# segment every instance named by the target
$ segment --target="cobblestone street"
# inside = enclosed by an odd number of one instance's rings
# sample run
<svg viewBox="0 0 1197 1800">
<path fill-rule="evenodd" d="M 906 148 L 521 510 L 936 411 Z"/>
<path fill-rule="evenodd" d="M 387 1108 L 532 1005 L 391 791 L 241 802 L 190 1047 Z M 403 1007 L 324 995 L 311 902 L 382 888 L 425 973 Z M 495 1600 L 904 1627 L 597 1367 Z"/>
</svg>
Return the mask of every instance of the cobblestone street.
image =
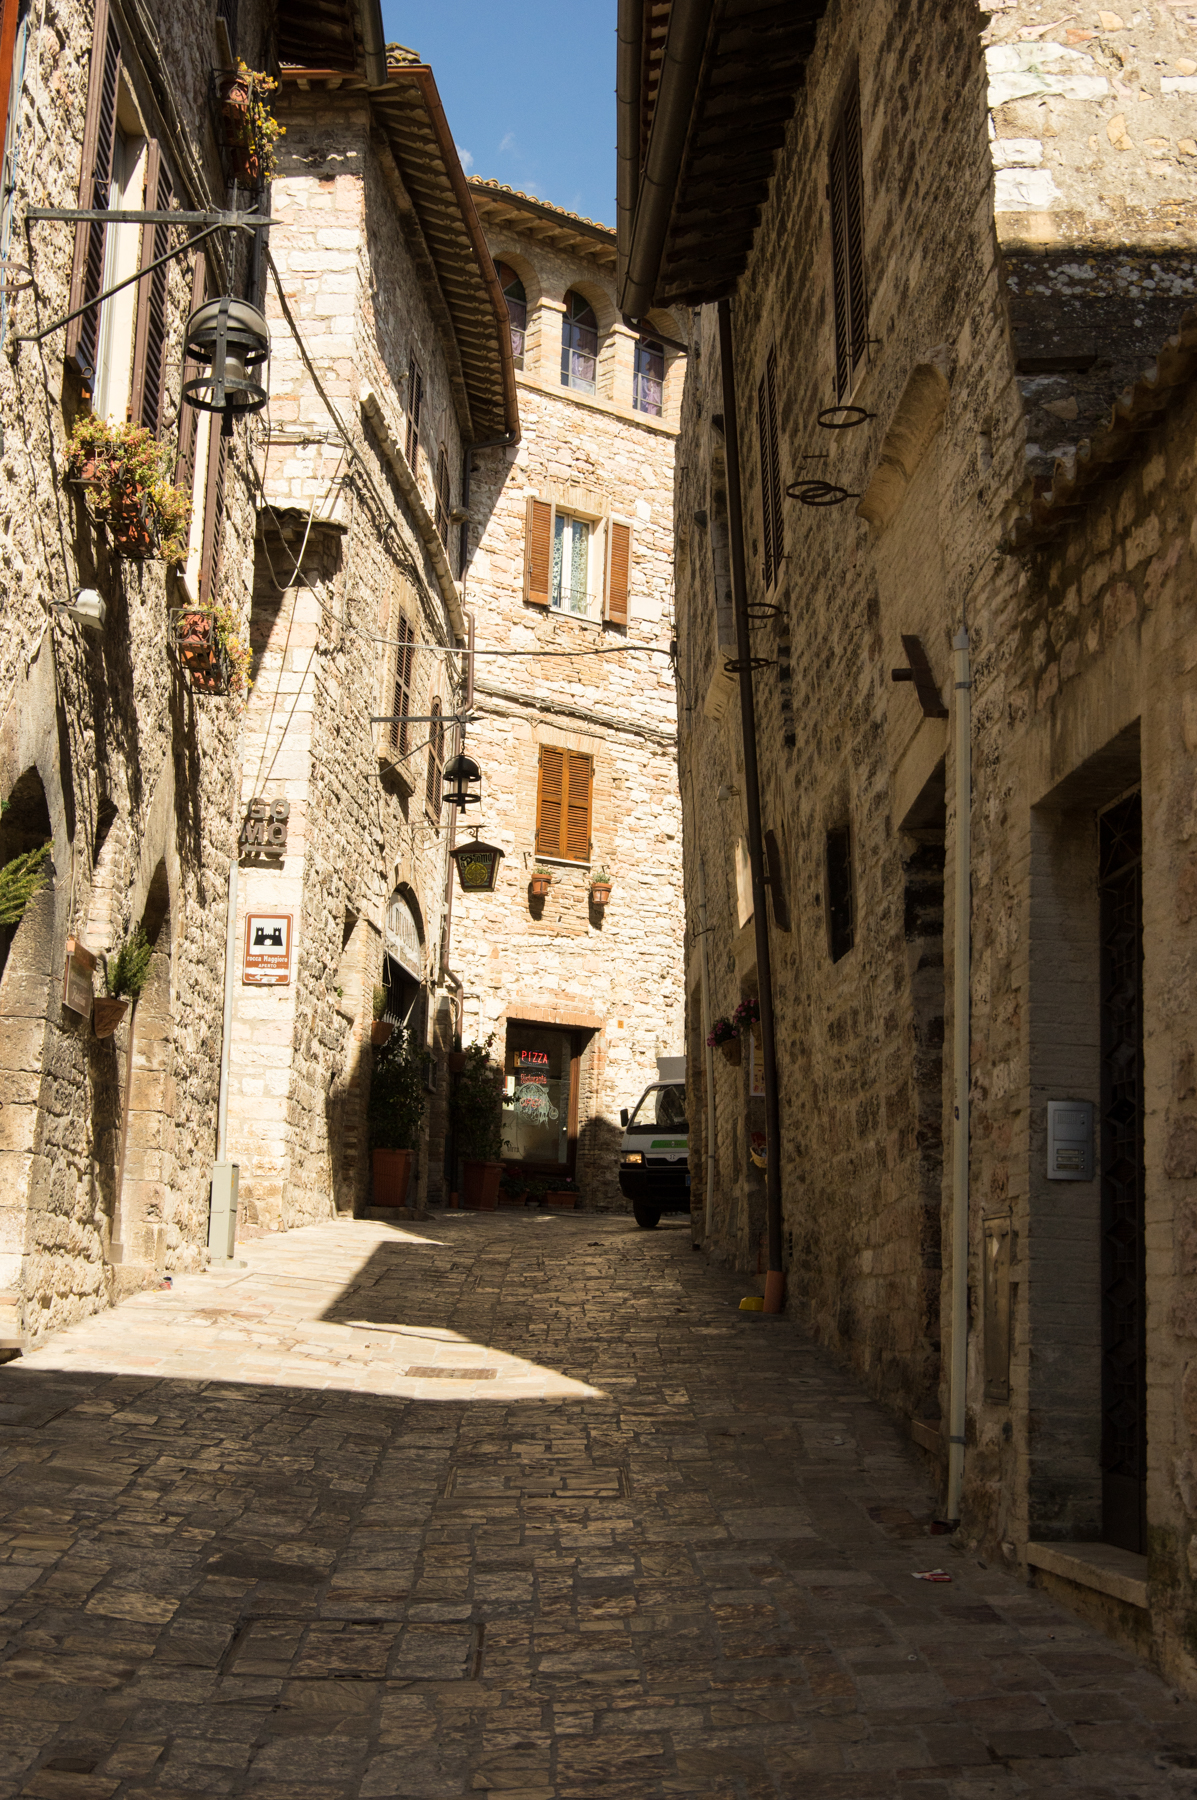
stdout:
<svg viewBox="0 0 1197 1800">
<path fill-rule="evenodd" d="M 612 1797 L 883 1796 L 935 1800 L 1060 1795 L 1117 1800 L 1197 1793 L 1197 1711 L 1147 1670 L 1012 1577 L 926 1534 L 934 1502 L 915 1454 L 886 1416 L 785 1320 L 737 1312 L 743 1285 L 695 1256 L 681 1221 L 644 1234 L 620 1217 L 447 1214 L 402 1230 L 370 1222 L 333 1222 L 241 1247 L 247 1266 L 186 1278 L 73 1328 L 0 1372 L 5 1616 L 0 1792 L 59 1800 L 251 1794 L 260 1800 Z M 951 1572 L 950 1586 L 911 1579 L 936 1564 Z"/>
</svg>

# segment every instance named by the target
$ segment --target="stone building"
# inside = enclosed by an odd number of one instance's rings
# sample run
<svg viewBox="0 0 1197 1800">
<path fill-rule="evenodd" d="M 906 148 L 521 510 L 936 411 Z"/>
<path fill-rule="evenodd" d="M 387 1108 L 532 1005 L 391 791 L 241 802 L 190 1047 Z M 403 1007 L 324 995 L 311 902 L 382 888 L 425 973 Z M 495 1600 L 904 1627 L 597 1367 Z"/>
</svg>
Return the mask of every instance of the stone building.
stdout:
<svg viewBox="0 0 1197 1800">
<path fill-rule="evenodd" d="M 712 1254 L 756 1270 L 768 1217 L 766 1181 L 748 1152 L 768 1121 L 752 1054 L 736 1069 L 701 1052 L 711 1021 L 762 990 L 761 941 L 771 960 L 782 1253 L 788 1304 L 901 1414 L 944 1478 L 944 1508 L 966 1544 L 1006 1560 L 1197 1686 L 1190 1622 L 1197 1569 L 1197 1317 L 1190 1303 L 1197 1211 L 1197 1099 L 1192 1044 L 1193 526 L 1197 29 L 1179 8 L 1087 9 L 1054 23 L 1021 2 L 980 12 L 969 0 L 731 8 L 699 0 L 621 6 L 619 306 L 634 319 L 650 304 L 692 314 L 678 462 L 677 603 L 682 778 L 693 1168 L 710 1152 L 713 1183 L 695 1191 L 694 1231 Z M 741 726 L 751 692 L 763 856 L 754 871 L 751 760 Z M 732 676 L 737 614 L 750 628 L 749 667 Z"/>
<path fill-rule="evenodd" d="M 445 1085 L 442 1053 L 452 1047 L 454 1018 L 442 957 L 449 827 L 441 780 L 464 695 L 461 519 L 465 460 L 474 441 L 519 436 L 507 312 L 428 67 L 393 45 L 385 85 L 355 75 L 284 64 L 278 115 L 286 130 L 272 191 L 271 257 L 279 275 L 266 300 L 272 329 L 271 410 L 252 621 L 256 679 L 242 743 L 240 816 L 287 811 L 284 855 L 246 843 L 239 891 L 238 956 L 250 954 L 257 922 L 281 920 L 290 959 L 286 983 L 237 984 L 231 1043 L 229 1157 L 239 1165 L 244 1226 L 272 1230 L 363 1207 L 369 1196 L 364 1114 L 369 1085 L 373 988 L 387 988 L 386 1019 L 409 1024 L 436 1054 L 412 1201 L 440 1196 Z"/>
<path fill-rule="evenodd" d="M 461 984 L 462 1031 L 467 1043 L 491 1036 L 506 1068 L 505 1157 L 512 1177 L 552 1183 L 564 1173 L 577 1177 L 586 1206 L 624 1209 L 618 1186 L 619 1115 L 657 1075 L 655 1057 L 681 1049 L 681 884 L 674 675 L 671 665 L 674 446 L 684 369 L 678 322 L 668 310 L 654 311 L 642 333 L 630 330 L 616 310 L 614 232 L 493 182 L 472 179 L 470 187 L 510 310 L 522 433 L 519 444 L 476 451 L 472 462 L 466 603 L 478 620 L 473 716 L 467 746 L 483 772 L 483 806 L 468 824 L 505 853 L 495 892 L 455 896 L 450 963 Z M 538 866 L 552 875 L 547 897 L 532 898 L 529 878 Z M 605 874 L 611 882 L 609 903 L 595 903 L 591 885 Z"/>
</svg>

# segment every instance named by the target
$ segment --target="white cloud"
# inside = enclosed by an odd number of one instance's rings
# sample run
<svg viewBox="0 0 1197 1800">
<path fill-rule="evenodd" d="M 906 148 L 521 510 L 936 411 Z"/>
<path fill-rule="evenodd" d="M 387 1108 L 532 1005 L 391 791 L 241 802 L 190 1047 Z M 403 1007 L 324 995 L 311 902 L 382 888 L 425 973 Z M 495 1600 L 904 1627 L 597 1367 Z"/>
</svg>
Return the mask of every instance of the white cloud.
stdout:
<svg viewBox="0 0 1197 1800">
<path fill-rule="evenodd" d="M 500 153 L 515 150 L 517 147 L 515 135 L 513 131 L 509 131 L 504 136 L 500 142 L 498 148 Z"/>
<path fill-rule="evenodd" d="M 456 152 L 464 172 L 468 174 L 472 171 L 474 164 L 473 154 L 459 145 L 455 145 Z"/>
</svg>

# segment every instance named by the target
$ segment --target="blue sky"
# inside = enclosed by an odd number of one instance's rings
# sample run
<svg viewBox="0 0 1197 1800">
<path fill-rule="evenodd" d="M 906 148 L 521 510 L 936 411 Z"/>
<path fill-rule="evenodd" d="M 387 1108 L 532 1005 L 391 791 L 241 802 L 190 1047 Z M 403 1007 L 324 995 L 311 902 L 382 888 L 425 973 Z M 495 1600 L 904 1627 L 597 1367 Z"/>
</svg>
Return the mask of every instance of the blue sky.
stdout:
<svg viewBox="0 0 1197 1800">
<path fill-rule="evenodd" d="M 616 0 L 517 0 L 506 6 L 488 0 L 426 0 L 419 6 L 383 0 L 385 35 L 416 50 L 434 69 L 439 92 L 467 173 L 494 179 L 611 226 L 615 224 L 615 144 Z"/>
</svg>

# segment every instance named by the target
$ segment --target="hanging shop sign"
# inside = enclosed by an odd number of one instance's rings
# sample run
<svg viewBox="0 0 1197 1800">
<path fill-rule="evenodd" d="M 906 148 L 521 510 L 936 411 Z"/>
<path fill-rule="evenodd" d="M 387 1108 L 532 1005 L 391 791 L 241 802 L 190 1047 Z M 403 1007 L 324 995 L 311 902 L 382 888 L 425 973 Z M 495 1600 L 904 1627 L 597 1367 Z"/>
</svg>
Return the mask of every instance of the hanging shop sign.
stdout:
<svg viewBox="0 0 1197 1800">
<path fill-rule="evenodd" d="M 289 816 L 289 802 L 285 799 L 256 798 L 250 802 L 239 840 L 242 851 L 273 858 L 281 858 L 286 854 L 287 840 L 287 823 Z"/>
<path fill-rule="evenodd" d="M 62 1005 L 86 1019 L 90 1017 L 93 1001 L 93 977 L 97 961 L 96 956 L 75 938 L 68 938 L 66 944 L 66 956 Z"/>
<path fill-rule="evenodd" d="M 466 892 L 489 892 L 495 890 L 500 860 L 505 853 L 499 848 L 476 839 L 455 847 L 452 854 L 457 866 L 461 889 Z"/>
<path fill-rule="evenodd" d="M 292 929 L 292 915 L 277 913 L 250 913 L 247 918 L 242 983 L 254 985 L 284 985 L 289 983 Z"/>
</svg>

